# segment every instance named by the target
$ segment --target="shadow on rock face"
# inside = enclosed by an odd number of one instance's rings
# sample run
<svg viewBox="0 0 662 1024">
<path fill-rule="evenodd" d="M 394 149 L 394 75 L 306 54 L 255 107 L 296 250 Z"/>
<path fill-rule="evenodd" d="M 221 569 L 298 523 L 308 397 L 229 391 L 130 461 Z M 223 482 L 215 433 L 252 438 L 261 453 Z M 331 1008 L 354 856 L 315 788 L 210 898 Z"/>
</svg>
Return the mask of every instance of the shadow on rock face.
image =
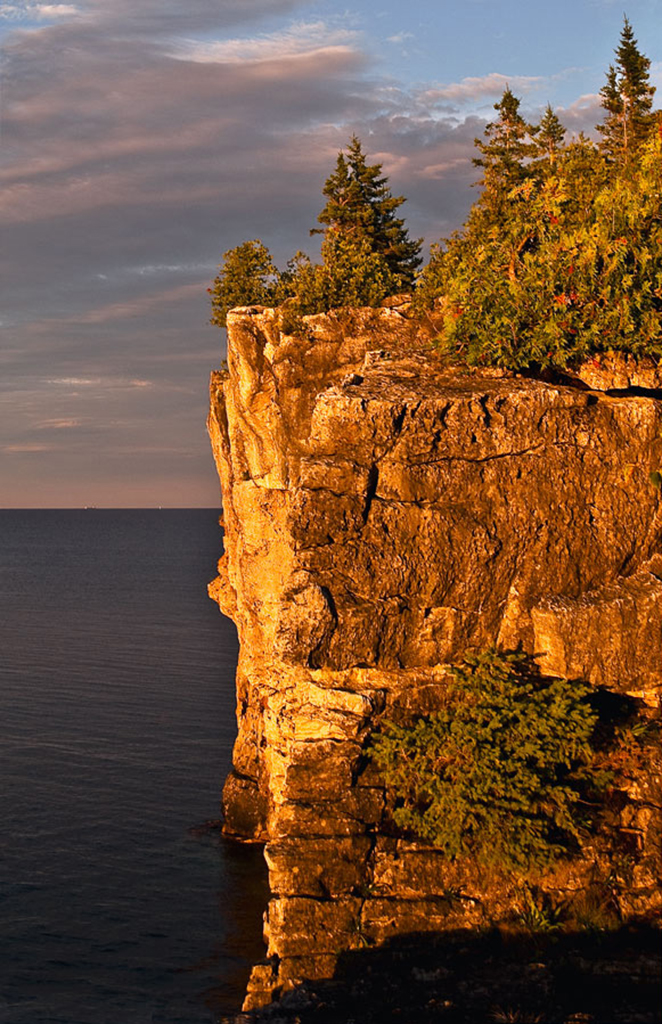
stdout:
<svg viewBox="0 0 662 1024">
<path fill-rule="evenodd" d="M 342 954 L 334 978 L 328 982 L 306 983 L 263 1010 L 223 1020 L 227 1022 L 272 1022 L 308 1024 L 487 1024 L 494 1022 L 554 1024 L 655 1024 L 662 1019 L 660 1000 L 661 973 L 659 932 L 649 924 L 572 933 L 540 932 L 529 930 L 494 930 L 481 934 L 462 929 L 451 933 L 401 936 L 378 949 L 367 948 Z"/>
</svg>

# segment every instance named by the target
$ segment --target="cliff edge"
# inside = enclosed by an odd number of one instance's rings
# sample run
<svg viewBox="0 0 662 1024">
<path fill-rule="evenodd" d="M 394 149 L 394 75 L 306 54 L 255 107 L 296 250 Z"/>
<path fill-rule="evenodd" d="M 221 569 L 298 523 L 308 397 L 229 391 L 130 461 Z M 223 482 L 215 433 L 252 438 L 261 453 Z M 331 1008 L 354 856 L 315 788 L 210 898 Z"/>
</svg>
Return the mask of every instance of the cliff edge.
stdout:
<svg viewBox="0 0 662 1024">
<path fill-rule="evenodd" d="M 405 838 L 388 826 L 388 797 L 374 767 L 365 756 L 365 742 L 382 717 L 409 720 L 441 706 L 449 666 L 467 650 L 493 644 L 534 653 L 543 674 L 581 680 L 631 700 L 648 716 L 657 707 L 662 679 L 662 391 L 650 372 L 641 384 L 634 368 L 615 377 L 595 366 L 590 377 L 553 383 L 495 370 L 465 370 L 442 367 L 405 305 L 308 317 L 296 336 L 281 331 L 278 312 L 259 307 L 236 310 L 228 315 L 228 372 L 212 374 L 209 428 L 223 492 L 225 548 L 210 594 L 237 625 L 240 643 L 237 683 L 238 736 L 223 799 L 226 833 L 264 843 L 272 895 L 264 925 L 268 960 L 254 969 L 245 1008 L 256 1008 L 305 979 L 330 977 L 339 952 L 407 933 L 480 925 L 505 913 L 515 894 L 507 885 L 495 886 L 469 866 L 448 864 L 432 847 Z M 541 889 L 571 897 L 599 877 L 614 876 L 614 849 L 628 862 L 628 880 L 619 893 L 619 912 L 624 919 L 655 906 L 660 826 L 660 762 L 655 757 L 648 766 L 625 779 L 604 840 L 588 846 L 582 856 L 539 879 Z"/>
</svg>

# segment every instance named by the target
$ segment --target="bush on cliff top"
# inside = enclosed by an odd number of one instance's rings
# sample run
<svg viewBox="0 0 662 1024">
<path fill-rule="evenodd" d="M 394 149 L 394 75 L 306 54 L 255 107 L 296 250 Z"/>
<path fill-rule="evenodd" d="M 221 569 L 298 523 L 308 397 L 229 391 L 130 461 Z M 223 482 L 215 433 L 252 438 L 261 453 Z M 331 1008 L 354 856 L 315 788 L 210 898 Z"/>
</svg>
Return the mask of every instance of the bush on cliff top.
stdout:
<svg viewBox="0 0 662 1024">
<path fill-rule="evenodd" d="M 396 799 L 394 818 L 397 825 L 438 846 L 451 860 L 469 854 L 484 864 L 520 872 L 549 865 L 559 857 L 577 849 L 585 822 L 581 802 L 586 793 L 597 715 L 588 702 L 589 688 L 581 683 L 541 677 L 525 654 L 490 651 L 466 655 L 462 663 L 451 670 L 453 678 L 444 709 L 408 727 L 390 722 L 372 740 L 371 755 Z M 603 771 L 592 771 L 590 783 L 594 790 L 605 786 L 609 776 Z"/>
<path fill-rule="evenodd" d="M 639 150 L 639 164 L 627 173 L 612 174 L 603 156 L 586 140 L 577 141 L 560 152 L 554 167 L 533 168 L 500 198 L 500 218 L 492 224 L 483 207 L 475 208 L 464 232 L 436 249 L 421 277 L 417 301 L 422 308 L 436 306 L 437 344 L 444 354 L 474 364 L 488 364 L 514 368 L 553 365 L 563 367 L 576 364 L 594 353 L 619 350 L 639 355 L 662 356 L 662 124 Z"/>
<path fill-rule="evenodd" d="M 620 350 L 638 355 L 662 356 L 662 118 L 652 113 L 653 88 L 649 79 L 650 60 L 640 53 L 626 17 L 614 66 L 610 67 L 601 94 L 605 117 L 597 129 L 603 137 L 599 145 L 582 136 L 564 145 L 564 127 L 549 106 L 539 125 L 528 125 L 519 113 L 519 100 L 507 89 L 495 107 L 498 117 L 486 127 L 484 140 L 475 140 L 481 155 L 473 162 L 483 169 L 482 191 L 462 231 L 437 246 L 419 280 L 416 303 L 421 312 L 433 309 L 440 350 L 456 360 L 514 368 L 574 365 L 593 353 Z"/>
</svg>

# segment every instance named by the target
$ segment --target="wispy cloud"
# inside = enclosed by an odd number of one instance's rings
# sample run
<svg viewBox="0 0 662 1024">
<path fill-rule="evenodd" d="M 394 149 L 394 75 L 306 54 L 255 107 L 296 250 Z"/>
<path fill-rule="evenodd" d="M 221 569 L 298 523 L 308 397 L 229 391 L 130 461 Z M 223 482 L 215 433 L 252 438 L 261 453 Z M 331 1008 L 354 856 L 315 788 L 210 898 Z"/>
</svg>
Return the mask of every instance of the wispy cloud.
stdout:
<svg viewBox="0 0 662 1024">
<path fill-rule="evenodd" d="M 77 418 L 59 419 L 46 419 L 36 424 L 36 429 L 41 430 L 75 430 L 83 427 L 83 421 Z"/>
<path fill-rule="evenodd" d="M 80 7 L 70 4 L 45 4 L 23 3 L 18 4 L 0 3 L 0 18 L 10 20 L 33 21 L 58 19 L 78 15 L 81 11 Z"/>
<path fill-rule="evenodd" d="M 19 443 L 0 446 L 0 450 L 8 454 L 29 454 L 40 453 L 53 450 L 54 446 L 50 444 L 28 443 Z"/>
<path fill-rule="evenodd" d="M 229 25 L 253 22 L 261 18 L 286 13 L 302 5 L 302 0 L 186 0 L 186 4 L 179 0 L 83 0 L 87 12 L 101 25 L 121 25 L 128 36 L 145 35 L 152 38 L 161 37 L 180 36 L 186 32 L 215 29 Z"/>
<path fill-rule="evenodd" d="M 43 388 L 73 398 L 85 395 L 94 395 L 113 392 L 131 392 L 137 389 L 142 392 L 154 388 L 156 383 L 152 380 L 111 375 L 93 378 L 67 377 L 51 378 L 33 381 L 33 388 L 36 384 L 36 394 L 43 393 Z M 33 424 L 36 430 L 67 430 L 78 429 L 84 425 L 81 417 L 63 417 L 41 418 Z"/>
<path fill-rule="evenodd" d="M 291 60 L 298 57 L 333 51 L 352 52 L 358 41 L 357 33 L 343 28 L 333 28 L 323 21 L 295 23 L 286 29 L 263 35 L 212 42 L 199 42 L 191 41 L 179 44 L 172 54 L 178 59 L 202 63 L 236 64 L 250 62 Z"/>
<path fill-rule="evenodd" d="M 36 338 L 46 336 L 55 329 L 65 329 L 69 327 L 100 327 L 134 320 L 138 322 L 147 318 L 153 323 L 156 313 L 167 319 L 169 308 L 180 307 L 189 300 L 197 300 L 206 313 L 208 304 L 206 291 L 212 274 L 197 282 L 162 289 L 128 299 L 106 303 L 67 314 L 35 318 L 24 329 Z M 62 376 L 49 378 L 48 383 L 53 385 L 98 386 L 102 381 L 97 377 Z M 128 382 L 133 386 L 151 386 L 152 382 L 136 378 Z"/>
<path fill-rule="evenodd" d="M 177 304 L 186 299 L 203 295 L 207 286 L 207 279 L 193 284 L 187 284 L 154 293 L 150 293 L 129 301 L 115 302 L 65 318 L 66 322 L 85 325 L 100 325 L 119 320 L 144 317 L 155 310 L 159 310 L 168 305 Z M 147 382 L 134 382 L 134 386 L 145 386 Z"/>
<path fill-rule="evenodd" d="M 505 75 L 497 72 L 493 72 L 485 76 L 464 78 L 459 82 L 435 86 L 424 90 L 419 94 L 422 101 L 430 103 L 445 102 L 468 103 L 502 94 L 508 86 L 518 93 L 527 93 L 538 88 L 545 79 L 538 76 Z"/>
<path fill-rule="evenodd" d="M 465 156 L 434 163 L 426 164 L 417 170 L 418 177 L 436 180 L 442 180 L 454 171 L 467 169 L 470 165 L 471 161 L 469 156 Z"/>
<path fill-rule="evenodd" d="M 101 382 L 100 378 L 61 377 L 59 378 L 55 378 L 47 379 L 45 383 L 49 385 L 62 386 L 87 387 L 94 386 L 98 386 Z"/>
<path fill-rule="evenodd" d="M 34 7 L 40 17 L 49 18 L 66 17 L 77 14 L 81 11 L 77 6 L 68 4 L 39 4 Z"/>
</svg>

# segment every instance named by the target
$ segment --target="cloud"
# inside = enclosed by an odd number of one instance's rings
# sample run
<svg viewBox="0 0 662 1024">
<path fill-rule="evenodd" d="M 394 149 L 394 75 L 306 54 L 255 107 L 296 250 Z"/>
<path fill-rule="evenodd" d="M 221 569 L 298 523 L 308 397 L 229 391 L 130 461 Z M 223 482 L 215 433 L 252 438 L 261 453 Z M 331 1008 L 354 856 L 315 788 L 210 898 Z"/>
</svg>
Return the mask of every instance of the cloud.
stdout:
<svg viewBox="0 0 662 1024">
<path fill-rule="evenodd" d="M 442 180 L 448 176 L 448 174 L 459 169 L 464 170 L 468 168 L 471 162 L 469 156 L 463 156 L 452 159 L 450 159 L 437 163 L 429 163 L 420 168 L 417 172 L 419 177 L 437 180 Z"/>
<path fill-rule="evenodd" d="M 154 382 L 149 380 L 120 378 L 113 377 L 107 378 L 94 378 L 62 377 L 47 379 L 43 382 L 48 386 L 68 389 L 93 388 L 98 390 L 143 388 L 150 388 L 154 386 Z M 81 425 L 79 420 L 56 420 L 44 420 L 41 426 L 48 424 L 52 427 L 69 427 Z"/>
<path fill-rule="evenodd" d="M 102 381 L 98 378 L 92 378 L 65 377 L 61 378 L 49 379 L 45 382 L 50 385 L 73 387 L 83 387 L 98 386 Z"/>
<path fill-rule="evenodd" d="M 319 50 L 322 28 L 304 31 L 300 25 L 277 38 L 298 49 L 296 61 L 273 53 L 269 60 L 223 64 L 174 59 L 166 49 L 91 31 L 79 21 L 13 37 L 5 99 L 4 141 L 7 154 L 0 205 L 6 240 L 0 259 L 12 292 L 6 322 L 72 318 L 82 327 L 97 327 L 146 315 L 162 319 L 160 298 L 137 308 L 136 288 L 126 288 L 133 267 L 152 268 L 135 277 L 173 280 L 167 286 L 197 285 L 169 302 L 169 308 L 192 309 L 192 323 L 204 330 L 209 316 L 200 271 L 207 266 L 210 282 L 222 252 L 246 238 L 270 233 L 275 218 L 284 225 L 283 251 L 299 249 L 315 219 L 321 185 L 350 129 L 337 129 L 352 115 L 363 119 L 379 109 L 382 101 L 363 88 L 362 73 L 367 58 L 355 47 Z"/>
<path fill-rule="evenodd" d="M 41 453 L 53 450 L 54 446 L 49 444 L 26 443 L 14 444 L 0 446 L 0 451 L 10 454 L 28 454 Z"/>
<path fill-rule="evenodd" d="M 80 13 L 80 7 L 69 4 L 34 4 L 30 3 L 14 4 L 0 3 L 0 18 L 8 20 L 47 20 L 73 16 Z"/>
<path fill-rule="evenodd" d="M 283 30 L 255 37 L 237 38 L 214 42 L 189 42 L 181 44 L 173 52 L 173 56 L 179 59 L 202 63 L 234 64 L 255 62 L 292 60 L 302 56 L 308 59 L 327 53 L 352 54 L 357 42 L 357 33 L 343 28 L 332 28 L 323 21 L 296 23 Z"/>
<path fill-rule="evenodd" d="M 456 83 L 431 87 L 420 92 L 419 97 L 423 102 L 435 104 L 441 101 L 450 101 L 460 103 L 470 103 L 494 96 L 500 96 L 507 87 L 518 93 L 527 93 L 538 88 L 546 80 L 538 76 L 506 75 L 497 72 L 493 72 L 487 75 L 479 77 L 467 77 Z"/>
<path fill-rule="evenodd" d="M 40 17 L 51 18 L 65 17 L 78 14 L 81 10 L 77 6 L 66 4 L 40 4 L 35 6 L 35 10 Z"/>
<path fill-rule="evenodd" d="M 231 25 L 253 22 L 266 17 L 287 13 L 302 5 L 302 0 L 186 0 L 186 4 L 180 0 L 84 0 L 84 8 L 92 20 L 104 29 L 109 25 L 121 26 L 127 36 L 147 35 L 152 38 L 178 36 L 191 31 L 218 30 Z"/>
<path fill-rule="evenodd" d="M 186 284 L 163 291 L 144 295 L 129 301 L 115 302 L 73 315 L 64 318 L 65 322 L 72 324 L 89 325 L 101 325 L 129 318 L 136 319 L 144 317 L 155 310 L 159 311 L 169 304 L 176 304 L 192 296 L 198 296 L 204 293 L 207 286 L 208 279 L 192 284 Z M 136 386 L 147 386 L 149 382 L 131 382 Z"/>
<path fill-rule="evenodd" d="M 576 100 L 564 107 L 559 107 L 556 112 L 564 126 L 571 135 L 577 135 L 581 132 L 595 137 L 595 125 L 603 121 L 604 113 L 599 95 L 590 93 L 579 96 Z"/>
<path fill-rule="evenodd" d="M 400 44 L 409 40 L 415 38 L 413 33 L 405 31 L 402 31 L 387 38 L 387 42 L 394 44 Z"/>
<path fill-rule="evenodd" d="M 36 428 L 42 430 L 73 430 L 81 428 L 83 424 L 82 419 L 56 419 L 46 419 L 36 424 Z"/>
</svg>

